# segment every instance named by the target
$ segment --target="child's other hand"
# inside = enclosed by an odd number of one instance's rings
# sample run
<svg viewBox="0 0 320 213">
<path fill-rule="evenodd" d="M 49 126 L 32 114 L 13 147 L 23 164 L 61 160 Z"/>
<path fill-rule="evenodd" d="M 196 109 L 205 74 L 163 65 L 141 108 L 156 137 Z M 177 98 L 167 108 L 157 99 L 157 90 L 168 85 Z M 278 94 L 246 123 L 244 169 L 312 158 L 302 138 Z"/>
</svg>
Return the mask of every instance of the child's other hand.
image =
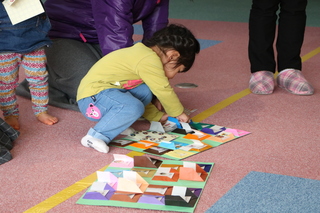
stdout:
<svg viewBox="0 0 320 213">
<path fill-rule="evenodd" d="M 190 122 L 190 118 L 189 117 L 186 113 L 184 113 L 180 114 L 180 115 L 176 117 L 179 121 L 180 122 L 189 123 Z"/>
<path fill-rule="evenodd" d="M 163 111 L 164 109 L 160 101 L 156 98 L 155 97 L 152 101 L 152 102 L 156 107 L 159 111 Z"/>
</svg>

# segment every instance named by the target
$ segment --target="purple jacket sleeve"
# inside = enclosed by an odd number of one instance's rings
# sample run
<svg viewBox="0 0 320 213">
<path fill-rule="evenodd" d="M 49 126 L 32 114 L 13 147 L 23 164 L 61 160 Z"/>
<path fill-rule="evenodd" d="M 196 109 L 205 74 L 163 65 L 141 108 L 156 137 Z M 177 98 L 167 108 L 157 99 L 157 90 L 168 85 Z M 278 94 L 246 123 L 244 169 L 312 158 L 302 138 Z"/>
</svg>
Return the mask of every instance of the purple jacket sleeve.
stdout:
<svg viewBox="0 0 320 213">
<path fill-rule="evenodd" d="M 142 20 L 143 29 L 144 31 L 143 40 L 149 39 L 153 34 L 155 32 L 167 26 L 168 22 L 169 10 L 169 0 L 161 0 L 157 7 L 156 7 L 151 15 L 146 18 Z"/>
<path fill-rule="evenodd" d="M 161 0 L 159 4 L 157 0 L 148 0 L 148 2 L 142 1 L 124 0 L 120 1 L 108 0 L 91 0 L 93 15 L 95 22 L 95 28 L 96 28 L 100 46 L 104 55 L 109 53 L 117 49 L 134 45 L 132 36 L 134 32 L 133 24 L 142 20 L 144 32 L 144 38 L 148 38 L 156 31 L 166 26 L 168 22 L 168 12 L 169 0 Z"/>
</svg>

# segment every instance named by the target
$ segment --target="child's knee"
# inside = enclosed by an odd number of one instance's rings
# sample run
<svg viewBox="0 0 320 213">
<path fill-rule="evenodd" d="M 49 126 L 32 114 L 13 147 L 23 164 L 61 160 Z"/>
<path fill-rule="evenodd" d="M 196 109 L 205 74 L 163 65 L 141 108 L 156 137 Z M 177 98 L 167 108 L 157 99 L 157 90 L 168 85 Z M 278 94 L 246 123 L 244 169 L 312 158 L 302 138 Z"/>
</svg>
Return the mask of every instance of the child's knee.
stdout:
<svg viewBox="0 0 320 213">
<path fill-rule="evenodd" d="M 129 114 L 132 114 L 129 116 L 136 117 L 137 119 L 139 118 L 143 115 L 145 108 L 144 104 L 143 103 L 139 101 L 140 102 L 133 103 L 129 105 L 128 106 L 128 110 Z"/>
</svg>

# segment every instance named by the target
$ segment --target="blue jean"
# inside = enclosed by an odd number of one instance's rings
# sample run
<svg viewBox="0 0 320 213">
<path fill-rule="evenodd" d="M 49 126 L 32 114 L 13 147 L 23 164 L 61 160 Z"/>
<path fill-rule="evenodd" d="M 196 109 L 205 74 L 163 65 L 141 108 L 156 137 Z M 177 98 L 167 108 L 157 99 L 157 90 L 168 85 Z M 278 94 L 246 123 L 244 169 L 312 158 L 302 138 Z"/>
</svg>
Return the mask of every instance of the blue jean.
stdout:
<svg viewBox="0 0 320 213">
<path fill-rule="evenodd" d="M 0 52 L 5 53 L 9 52 L 12 53 L 17 53 L 24 54 L 29 53 L 42 47 L 50 45 L 52 43 L 47 34 L 51 27 L 49 19 L 45 13 L 38 15 L 17 24 L 12 25 L 10 20 L 3 5 L 0 2 Z"/>
<path fill-rule="evenodd" d="M 91 136 L 102 140 L 106 142 L 107 144 L 122 132 L 126 129 L 130 127 L 135 121 L 143 115 L 146 106 L 151 102 L 153 95 L 147 84 L 143 84 L 131 90 L 121 89 L 117 89 L 113 88 L 104 90 L 94 96 L 84 98 L 78 101 L 78 105 L 81 112 L 86 118 L 92 121 L 96 121 L 97 123 L 94 127 L 89 130 L 87 134 Z"/>
</svg>

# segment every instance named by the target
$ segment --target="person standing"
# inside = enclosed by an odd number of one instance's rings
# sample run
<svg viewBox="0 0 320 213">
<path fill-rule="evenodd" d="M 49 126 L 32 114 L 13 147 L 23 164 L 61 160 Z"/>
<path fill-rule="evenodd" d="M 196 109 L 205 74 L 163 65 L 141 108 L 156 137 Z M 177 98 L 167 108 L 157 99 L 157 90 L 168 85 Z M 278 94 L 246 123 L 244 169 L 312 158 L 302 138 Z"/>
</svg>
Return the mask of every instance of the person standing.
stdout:
<svg viewBox="0 0 320 213">
<path fill-rule="evenodd" d="M 39 121 L 48 125 L 52 125 L 58 122 L 58 118 L 49 114 L 48 113 L 48 103 L 49 99 L 48 94 L 48 73 L 46 67 L 46 57 L 44 47 L 51 44 L 51 42 L 47 34 L 51 26 L 47 15 L 43 13 L 13 25 L 8 14 L 6 9 L 3 4 L 0 4 L 0 23 L 1 27 L 0 32 L 0 109 L 2 110 L 5 122 L 18 131 L 20 129 L 19 116 L 20 115 L 16 96 L 16 89 L 18 85 L 19 77 L 19 68 L 22 67 L 25 72 L 26 78 L 26 85 L 30 91 L 33 112 Z"/>
<path fill-rule="evenodd" d="M 307 0 L 253 0 L 249 20 L 249 43 L 248 50 L 251 67 L 251 77 L 249 83 L 249 87 L 252 93 L 257 94 L 271 94 L 274 90 L 275 83 L 274 80 L 274 75 L 277 66 L 279 74 L 276 79 L 278 86 L 293 94 L 300 95 L 312 95 L 315 90 L 302 74 L 302 64 L 300 55 L 301 49 L 303 43 L 306 23 L 306 12 Z M 275 61 L 274 44 L 276 37 L 276 50 L 277 54 Z M 279 19 L 277 12 L 280 7 Z"/>
</svg>

